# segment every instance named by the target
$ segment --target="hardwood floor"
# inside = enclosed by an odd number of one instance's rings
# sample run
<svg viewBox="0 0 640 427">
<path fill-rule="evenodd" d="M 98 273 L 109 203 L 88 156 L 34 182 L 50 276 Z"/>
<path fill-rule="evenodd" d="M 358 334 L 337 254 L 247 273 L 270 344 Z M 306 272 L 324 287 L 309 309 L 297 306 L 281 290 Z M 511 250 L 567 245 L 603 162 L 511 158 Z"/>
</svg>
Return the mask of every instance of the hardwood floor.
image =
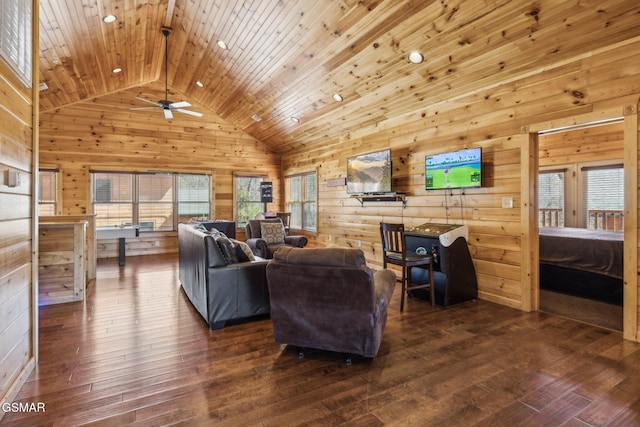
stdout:
<svg viewBox="0 0 640 427">
<path fill-rule="evenodd" d="M 118 267 L 116 259 L 99 262 L 97 283 L 90 291 L 86 302 L 40 307 L 40 363 L 19 394 L 17 402 L 45 403 L 45 413 L 6 413 L 0 426 L 76 426 L 85 424 L 111 426 L 133 425 L 256 426 L 346 425 L 351 426 L 543 426 L 640 426 L 640 344 L 624 341 L 619 333 L 544 313 L 525 313 L 481 300 L 444 308 L 410 297 L 402 315 L 399 311 L 399 289 L 397 285 L 380 353 L 375 359 L 354 358 L 352 366 L 347 366 L 342 355 L 320 351 L 310 352 L 301 360 L 294 349 L 274 344 L 270 319 L 262 319 L 211 332 L 182 293 L 177 278 L 177 257 L 173 256 L 128 257 L 126 267 Z"/>
</svg>

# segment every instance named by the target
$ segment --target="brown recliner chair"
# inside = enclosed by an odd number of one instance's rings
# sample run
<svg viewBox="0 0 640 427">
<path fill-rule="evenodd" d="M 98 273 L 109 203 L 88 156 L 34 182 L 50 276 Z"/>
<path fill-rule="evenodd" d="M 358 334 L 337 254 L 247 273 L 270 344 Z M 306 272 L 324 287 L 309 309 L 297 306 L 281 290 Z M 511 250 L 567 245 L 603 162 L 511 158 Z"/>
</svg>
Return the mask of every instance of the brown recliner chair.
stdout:
<svg viewBox="0 0 640 427">
<path fill-rule="evenodd" d="M 289 246 L 303 248 L 308 242 L 306 236 L 289 236 L 285 235 L 285 229 L 281 218 L 266 219 L 250 220 L 245 227 L 246 235 L 246 242 L 249 246 L 254 254 L 265 259 L 271 259 L 275 251 L 279 248 L 285 246 Z M 263 235 L 262 230 L 262 224 L 272 224 L 276 231 L 268 235 Z M 279 223 L 279 229 L 277 226 Z"/>
<path fill-rule="evenodd" d="M 314 248 L 304 249 L 284 247 L 277 250 L 267 266 L 267 276 L 275 343 L 293 345 L 302 349 L 312 348 L 349 354 L 348 363 L 352 354 L 360 355 L 371 358 L 376 356 L 381 343 L 387 317 L 387 309 L 395 286 L 396 276 L 391 270 L 374 271 L 367 267 L 363 250 L 350 248 Z"/>
</svg>

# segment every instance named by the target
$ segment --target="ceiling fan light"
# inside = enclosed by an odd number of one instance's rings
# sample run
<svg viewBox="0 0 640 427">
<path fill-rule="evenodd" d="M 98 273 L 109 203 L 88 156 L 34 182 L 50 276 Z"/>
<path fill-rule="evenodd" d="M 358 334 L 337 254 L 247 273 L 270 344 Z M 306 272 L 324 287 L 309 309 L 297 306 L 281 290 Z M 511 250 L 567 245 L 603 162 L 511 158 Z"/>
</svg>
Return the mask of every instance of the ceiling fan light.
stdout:
<svg viewBox="0 0 640 427">
<path fill-rule="evenodd" d="M 414 51 L 408 55 L 408 57 L 409 61 L 414 64 L 419 64 L 423 62 L 424 61 L 424 57 L 420 52 Z"/>
<path fill-rule="evenodd" d="M 116 21 L 117 17 L 115 15 L 111 15 L 111 14 L 103 17 L 102 20 L 105 23 L 111 23 L 115 21 Z"/>
<path fill-rule="evenodd" d="M 222 40 L 218 40 L 217 43 L 217 44 L 220 48 L 224 50 L 228 50 L 228 47 L 226 43 Z"/>
</svg>

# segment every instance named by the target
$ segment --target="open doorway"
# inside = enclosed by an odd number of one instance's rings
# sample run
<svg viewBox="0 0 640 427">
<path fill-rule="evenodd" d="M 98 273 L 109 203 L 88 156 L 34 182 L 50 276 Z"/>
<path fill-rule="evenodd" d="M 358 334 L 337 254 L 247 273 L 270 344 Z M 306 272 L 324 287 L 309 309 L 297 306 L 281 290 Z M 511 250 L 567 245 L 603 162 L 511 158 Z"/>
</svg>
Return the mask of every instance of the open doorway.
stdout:
<svg viewBox="0 0 640 427">
<path fill-rule="evenodd" d="M 560 129 L 545 130 L 538 133 L 538 151 L 539 155 L 537 215 L 539 234 L 539 306 L 541 310 L 612 329 L 622 331 L 623 325 L 624 193 L 624 123 L 622 118 L 583 124 Z"/>
</svg>

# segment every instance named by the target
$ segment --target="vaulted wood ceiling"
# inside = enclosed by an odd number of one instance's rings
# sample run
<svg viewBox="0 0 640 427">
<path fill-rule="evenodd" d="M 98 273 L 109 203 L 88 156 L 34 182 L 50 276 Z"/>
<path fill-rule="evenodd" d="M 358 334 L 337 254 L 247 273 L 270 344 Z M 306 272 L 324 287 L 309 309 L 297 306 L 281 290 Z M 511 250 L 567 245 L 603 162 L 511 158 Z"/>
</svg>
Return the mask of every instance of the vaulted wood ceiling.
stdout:
<svg viewBox="0 0 640 427">
<path fill-rule="evenodd" d="M 484 98 L 496 95 L 501 83 L 513 82 L 532 73 L 547 72 L 577 57 L 588 61 L 590 52 L 640 37 L 640 8 L 637 1 L 497 0 L 493 1 L 435 0 L 406 1 L 388 0 L 40 0 L 40 81 L 49 87 L 41 92 L 41 110 L 49 110 L 135 87 L 139 96 L 156 100 L 165 98 L 156 81 L 164 81 L 165 47 L 161 27 L 170 27 L 168 72 L 169 100 L 193 103 L 191 109 L 214 113 L 280 152 L 284 152 L 388 121 L 397 125 L 408 115 L 433 115 L 440 108 L 472 93 Z M 426 61 L 416 65 L 407 60 L 410 51 L 422 51 Z M 569 86 L 566 91 L 579 105 L 582 93 Z M 131 111 L 131 121 L 143 114 L 161 114 L 161 111 Z M 132 96 L 130 105 L 113 108 L 141 107 L 146 105 Z M 112 13 L 118 18 L 112 23 L 103 23 L 100 18 Z M 218 47 L 218 39 L 228 44 L 228 51 Z M 345 99 L 340 103 L 331 98 L 336 93 Z M 261 122 L 251 119 L 255 113 L 262 118 Z M 204 82 L 204 89 L 196 85 L 196 81 Z M 118 66 L 123 72 L 111 73 Z M 172 120 L 181 120 L 178 112 Z"/>
</svg>

